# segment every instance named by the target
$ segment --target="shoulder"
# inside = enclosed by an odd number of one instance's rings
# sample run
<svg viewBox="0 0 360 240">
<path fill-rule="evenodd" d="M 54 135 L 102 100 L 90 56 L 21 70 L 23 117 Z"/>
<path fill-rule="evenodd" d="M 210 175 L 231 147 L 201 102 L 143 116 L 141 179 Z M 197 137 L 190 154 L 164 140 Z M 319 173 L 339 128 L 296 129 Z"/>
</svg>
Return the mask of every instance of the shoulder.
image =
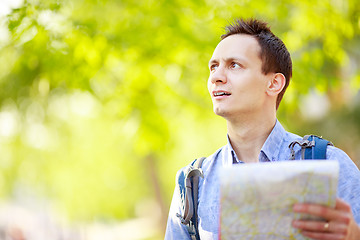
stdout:
<svg viewBox="0 0 360 240">
<path fill-rule="evenodd" d="M 206 159 L 203 160 L 202 167 L 200 168 L 205 168 L 218 159 L 226 150 L 227 145 L 225 145 L 217 150 L 212 154 L 204 158 Z M 195 159 L 194 159 L 188 162 L 185 166 L 178 170 L 177 175 L 177 179 L 178 177 L 178 176 L 182 174 L 182 172 L 186 171 L 191 165 L 193 165 L 196 160 L 202 158 L 200 157 Z"/>
<path fill-rule="evenodd" d="M 337 147 L 333 146 L 328 146 L 327 151 L 327 159 L 332 158 L 330 157 L 334 157 L 349 158 L 350 159 L 348 155 L 341 149 Z"/>
<path fill-rule="evenodd" d="M 339 162 L 340 169 L 340 173 L 344 174 L 348 178 L 354 177 L 359 179 L 360 181 L 360 172 L 358 168 L 349 156 L 342 150 L 336 147 L 332 146 L 328 146 L 327 149 L 326 158 L 330 160 L 335 160 Z"/>
<path fill-rule="evenodd" d="M 328 146 L 327 153 L 327 159 L 332 160 L 337 160 L 339 164 L 339 172 L 338 189 L 338 193 L 337 195 L 351 205 L 355 220 L 360 224 L 360 172 L 358 168 L 348 155 L 342 150 L 336 147 L 332 146 Z"/>
<path fill-rule="evenodd" d="M 356 168 L 358 171 L 357 167 L 350 157 L 341 149 L 337 147 L 333 146 L 328 146 L 327 148 L 326 159 L 332 160 L 336 160 L 338 161 L 340 165 L 349 166 Z"/>
</svg>

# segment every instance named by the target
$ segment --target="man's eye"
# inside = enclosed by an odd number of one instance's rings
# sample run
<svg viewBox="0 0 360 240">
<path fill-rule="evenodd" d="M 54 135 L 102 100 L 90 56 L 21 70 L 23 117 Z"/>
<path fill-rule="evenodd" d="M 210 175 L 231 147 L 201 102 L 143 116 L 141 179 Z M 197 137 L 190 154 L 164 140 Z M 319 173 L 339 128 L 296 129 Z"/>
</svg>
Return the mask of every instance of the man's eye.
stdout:
<svg viewBox="0 0 360 240">
<path fill-rule="evenodd" d="M 214 64 L 210 66 L 210 71 L 213 71 L 217 69 L 215 68 L 219 67 L 215 64 Z"/>
<path fill-rule="evenodd" d="M 232 63 L 231 64 L 231 68 L 240 68 L 241 67 L 240 64 L 234 62 Z"/>
</svg>

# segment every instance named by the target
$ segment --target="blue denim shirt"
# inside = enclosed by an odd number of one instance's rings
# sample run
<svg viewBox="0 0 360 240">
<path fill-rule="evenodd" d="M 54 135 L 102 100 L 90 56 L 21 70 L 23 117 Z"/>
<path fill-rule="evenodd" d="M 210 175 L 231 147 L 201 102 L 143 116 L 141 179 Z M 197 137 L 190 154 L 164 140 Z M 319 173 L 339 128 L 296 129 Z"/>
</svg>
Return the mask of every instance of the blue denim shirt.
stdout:
<svg viewBox="0 0 360 240">
<path fill-rule="evenodd" d="M 204 178 L 200 178 L 199 186 L 198 209 L 199 231 L 201 239 L 218 239 L 220 205 L 218 172 L 222 166 L 230 166 L 235 162 L 241 162 L 237 157 L 228 140 L 228 143 L 213 154 L 205 159 L 203 166 Z M 328 146 L 326 156 L 327 159 L 338 160 L 340 168 L 338 187 L 338 196 L 343 199 L 351 205 L 356 222 L 360 225 L 360 171 L 349 157 L 341 150 L 332 146 Z M 282 161 L 290 159 L 290 153 L 289 145 L 292 141 L 302 139 L 302 137 L 285 131 L 281 124 L 277 121 L 275 126 L 262 147 L 259 157 L 259 162 L 276 161 Z M 181 212 L 179 190 L 176 186 L 170 208 L 165 237 L 166 240 L 176 239 L 190 239 L 186 226 L 182 225 L 176 214 Z M 295 152 L 295 159 L 300 159 L 301 152 L 300 148 L 297 144 L 294 148 Z"/>
</svg>

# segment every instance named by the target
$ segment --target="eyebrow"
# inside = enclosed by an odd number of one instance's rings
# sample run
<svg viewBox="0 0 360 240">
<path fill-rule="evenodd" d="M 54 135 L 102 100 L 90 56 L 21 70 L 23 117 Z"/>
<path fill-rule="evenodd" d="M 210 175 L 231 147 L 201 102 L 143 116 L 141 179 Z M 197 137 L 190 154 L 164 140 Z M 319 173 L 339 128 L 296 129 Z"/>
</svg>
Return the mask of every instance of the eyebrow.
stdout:
<svg viewBox="0 0 360 240">
<path fill-rule="evenodd" d="M 223 61 L 228 62 L 232 61 L 236 60 L 234 61 L 239 61 L 244 63 L 248 63 L 247 62 L 244 58 L 234 57 L 229 57 L 227 58 L 222 58 Z M 208 66 L 209 64 L 209 66 L 214 63 L 218 63 L 220 61 L 217 59 L 210 59 Z"/>
</svg>

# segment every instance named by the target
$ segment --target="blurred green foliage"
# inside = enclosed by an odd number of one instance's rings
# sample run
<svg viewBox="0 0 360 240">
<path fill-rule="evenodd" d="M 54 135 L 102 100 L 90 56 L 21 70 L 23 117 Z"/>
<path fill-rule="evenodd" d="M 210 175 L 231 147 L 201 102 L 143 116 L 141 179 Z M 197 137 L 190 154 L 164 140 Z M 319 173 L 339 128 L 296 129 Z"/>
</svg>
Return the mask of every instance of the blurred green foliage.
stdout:
<svg viewBox="0 0 360 240">
<path fill-rule="evenodd" d="M 273 30 L 286 44 L 293 58 L 293 78 L 279 110 L 279 120 L 290 130 L 302 135 L 310 132 L 322 135 L 347 151 L 359 166 L 360 102 L 359 96 L 360 76 L 360 3 L 356 0 L 303 0 L 260 0 L 256 1 L 174 0 L 98 0 L 54 1 L 27 0 L 1 17 L 0 28 L 0 187 L 1 198 L 13 199 L 20 198 L 28 193 L 48 199 L 72 219 L 79 221 L 123 219 L 148 216 L 158 217 L 160 237 L 163 230 L 173 189 L 176 170 L 194 158 L 212 153 L 226 142 L 226 123 L 213 115 L 210 99 L 207 94 L 206 83 L 208 75 L 207 63 L 223 31 L 223 26 L 236 17 L 258 17 L 269 22 Z M 309 103 L 324 110 L 322 114 L 313 114 L 307 110 L 306 99 L 316 99 Z"/>
</svg>

